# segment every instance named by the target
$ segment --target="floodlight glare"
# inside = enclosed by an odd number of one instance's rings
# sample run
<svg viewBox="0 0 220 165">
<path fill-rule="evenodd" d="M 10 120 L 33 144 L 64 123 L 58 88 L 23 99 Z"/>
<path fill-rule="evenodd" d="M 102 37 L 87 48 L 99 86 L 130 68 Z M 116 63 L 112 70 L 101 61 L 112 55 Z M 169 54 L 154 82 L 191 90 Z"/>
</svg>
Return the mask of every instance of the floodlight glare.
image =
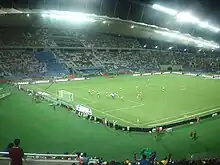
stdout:
<svg viewBox="0 0 220 165">
<path fill-rule="evenodd" d="M 155 46 L 156 50 L 158 47 L 159 46 Z"/>
<path fill-rule="evenodd" d="M 47 14 L 41 14 L 42 17 L 49 17 L 49 15 Z"/>
<path fill-rule="evenodd" d="M 203 47 L 203 44 L 199 44 L 198 47 Z"/>
<path fill-rule="evenodd" d="M 144 48 L 146 48 L 146 45 L 144 45 Z"/>
<path fill-rule="evenodd" d="M 104 24 L 107 22 L 105 21 L 101 22 Z"/>
<path fill-rule="evenodd" d="M 165 13 L 171 15 L 176 15 L 178 12 L 175 10 L 161 6 L 157 4 L 155 4 L 151 7 L 154 9 Z"/>
<path fill-rule="evenodd" d="M 27 14 L 27 17 L 29 17 L 29 14 Z"/>
<path fill-rule="evenodd" d="M 134 28 L 134 25 L 132 25 L 131 28 Z"/>
<path fill-rule="evenodd" d="M 195 17 L 188 12 L 181 12 L 176 15 L 176 20 L 180 22 L 185 22 L 194 23 L 195 24 L 199 22 L 199 19 Z"/>
<path fill-rule="evenodd" d="M 186 49 L 183 50 L 186 51 Z"/>
<path fill-rule="evenodd" d="M 211 51 L 214 52 L 214 50 Z"/>
<path fill-rule="evenodd" d="M 154 32 L 162 35 L 166 37 L 168 37 L 176 40 L 180 40 L 182 42 L 193 43 L 198 47 L 203 47 L 211 49 L 216 48 L 220 48 L 220 46 L 216 43 L 212 41 L 208 41 L 203 39 L 193 37 L 189 35 L 185 35 L 180 33 L 169 31 L 161 31 L 155 30 Z"/>
<path fill-rule="evenodd" d="M 170 50 L 173 48 L 171 47 L 167 48 Z"/>
<path fill-rule="evenodd" d="M 200 52 L 202 50 L 200 49 L 197 51 Z"/>
<path fill-rule="evenodd" d="M 210 30 L 211 31 L 218 33 L 220 30 L 220 29 L 211 25 L 207 22 L 203 22 L 201 21 L 198 23 L 201 28 L 205 28 Z"/>
<path fill-rule="evenodd" d="M 47 14 L 43 13 L 42 16 L 45 17 L 50 17 L 48 18 L 63 20 L 76 23 L 91 22 L 95 22 L 95 20 L 94 19 L 87 16 L 86 14 L 77 12 L 61 11 L 49 11 L 51 12 Z"/>
</svg>

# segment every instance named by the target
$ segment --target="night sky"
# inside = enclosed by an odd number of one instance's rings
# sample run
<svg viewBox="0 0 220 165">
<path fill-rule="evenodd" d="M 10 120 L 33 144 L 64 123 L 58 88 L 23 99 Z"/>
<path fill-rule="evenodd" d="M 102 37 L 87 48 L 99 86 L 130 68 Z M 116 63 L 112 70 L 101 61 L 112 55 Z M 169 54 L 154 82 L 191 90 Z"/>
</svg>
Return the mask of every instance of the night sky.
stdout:
<svg viewBox="0 0 220 165">
<path fill-rule="evenodd" d="M 220 27 L 220 0 L 0 0 L 1 7 L 5 7 L 24 8 L 31 8 L 35 9 L 38 8 L 43 9 L 66 10 L 79 12 L 91 13 L 99 15 L 105 15 L 111 17 L 117 17 L 123 19 L 133 20 L 133 21 L 156 25 L 161 27 L 165 27 L 172 30 L 177 30 L 183 33 L 188 33 L 197 37 L 202 37 L 207 36 L 206 39 L 211 40 L 220 41 L 220 35 L 212 34 L 208 31 L 203 31 L 196 29 L 190 25 L 176 25 L 173 20 L 170 16 L 156 11 L 150 7 L 152 4 L 157 3 L 176 10 L 181 11 L 189 11 L 202 20 L 207 21 L 213 25 Z"/>
<path fill-rule="evenodd" d="M 32 8 L 57 9 L 63 10 L 82 11 L 90 13 L 119 17 L 124 19 L 128 19 L 138 21 L 144 21 L 144 16 L 148 13 L 149 7 L 144 7 L 145 5 L 149 5 L 157 3 L 164 5 L 168 7 L 172 7 L 181 10 L 187 10 L 191 11 L 202 18 L 206 20 L 210 20 L 216 24 L 220 22 L 220 0 L 0 0 L 0 5 L 3 7 L 11 7 L 13 3 L 13 7 Z M 143 15 L 142 20 L 141 19 L 143 8 L 145 9 Z M 153 16 L 152 12 L 151 13 Z"/>
</svg>

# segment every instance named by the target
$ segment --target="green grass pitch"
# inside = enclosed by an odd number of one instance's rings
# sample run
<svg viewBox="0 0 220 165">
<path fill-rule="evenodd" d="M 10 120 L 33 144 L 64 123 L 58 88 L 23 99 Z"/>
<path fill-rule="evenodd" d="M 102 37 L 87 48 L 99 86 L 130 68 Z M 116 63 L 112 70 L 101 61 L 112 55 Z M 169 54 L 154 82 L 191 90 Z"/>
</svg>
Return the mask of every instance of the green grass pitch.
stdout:
<svg viewBox="0 0 220 165">
<path fill-rule="evenodd" d="M 187 119 L 192 116 L 200 116 L 208 113 L 212 113 L 220 109 L 220 90 L 220 81 L 216 80 L 206 80 L 202 78 L 178 75 L 152 75 L 154 76 L 137 77 L 125 76 L 121 76 L 114 78 L 91 78 L 91 80 L 83 81 L 78 81 L 53 84 L 46 92 L 56 95 L 57 89 L 62 89 L 71 92 L 75 94 L 75 102 L 91 107 L 93 114 L 100 117 L 104 117 L 111 121 L 115 120 L 120 124 L 125 125 L 143 127 L 152 127 L 156 125 L 162 125 Z M 112 99 L 110 96 L 106 97 L 106 92 L 111 93 L 116 93 L 124 98 L 124 102 L 120 98 Z M 48 84 L 33 85 L 32 88 L 42 91 L 48 87 Z M 138 99 L 137 96 L 141 91 L 143 100 Z M 88 90 L 94 90 L 93 95 L 89 94 Z M 96 92 L 100 93 L 100 98 L 98 98 Z"/>
<path fill-rule="evenodd" d="M 155 140 L 151 134 L 147 133 L 129 133 L 108 128 L 102 125 L 88 121 L 71 114 L 62 108 L 57 108 L 55 113 L 46 101 L 39 104 L 32 103 L 32 98 L 25 93 L 14 90 L 12 95 L 0 101 L 0 148 L 3 150 L 13 139 L 19 137 L 22 141 L 22 146 L 26 152 L 43 153 L 49 152 L 54 153 L 60 153 L 77 151 L 82 152 L 86 152 L 91 156 L 100 156 L 108 160 L 114 159 L 121 160 L 128 158 L 133 159 L 133 152 L 139 152 L 144 148 L 148 148 L 157 151 L 157 157 L 162 158 L 169 153 L 172 153 L 174 159 L 190 158 L 193 154 L 193 158 L 197 158 L 201 156 L 219 156 L 220 152 L 219 148 L 220 140 L 219 135 L 220 129 L 219 125 L 220 121 L 218 117 L 205 120 L 193 125 L 187 125 L 175 128 L 172 134 L 164 134 L 159 140 Z M 115 120 L 115 117 L 124 119 L 125 121 L 117 121 L 123 124 L 129 124 L 128 121 L 135 124 L 137 116 L 140 120 L 140 124 L 142 124 L 158 120 L 163 120 L 158 122 L 164 122 L 169 121 L 162 119 L 172 116 L 176 116 L 174 120 L 180 117 L 179 114 L 191 112 L 198 109 L 195 113 L 205 112 L 207 107 L 211 107 L 210 110 L 218 107 L 219 99 L 220 80 L 207 80 L 195 77 L 172 75 L 157 75 L 150 77 L 138 77 L 122 76 L 110 79 L 106 78 L 93 78 L 87 81 L 76 81 L 69 83 L 63 83 L 55 84 L 47 91 L 53 93 L 58 89 L 64 89 L 75 93 L 76 101 L 98 109 L 99 111 L 94 110 L 93 113 L 97 115 L 102 115 L 110 119 Z M 123 94 L 125 101 L 115 100 L 101 96 L 100 100 L 95 96 L 89 96 L 87 88 L 90 88 L 99 91 L 100 93 L 113 90 L 117 91 L 120 87 L 123 88 Z M 142 90 L 144 97 L 142 102 L 137 100 L 135 92 L 138 85 Z M 198 138 L 196 141 L 189 138 L 190 131 L 197 131 Z M 37 89 L 45 89 L 49 84 L 32 86 Z M 128 109 L 128 107 L 138 105 L 145 104 L 139 107 Z M 102 113 L 102 111 L 117 110 L 110 112 Z M 165 91 L 161 91 L 161 87 L 165 87 Z M 114 118 L 105 114 L 111 114 Z M 137 102 L 137 104 L 129 101 Z M 147 87 L 144 86 L 148 83 Z"/>
</svg>

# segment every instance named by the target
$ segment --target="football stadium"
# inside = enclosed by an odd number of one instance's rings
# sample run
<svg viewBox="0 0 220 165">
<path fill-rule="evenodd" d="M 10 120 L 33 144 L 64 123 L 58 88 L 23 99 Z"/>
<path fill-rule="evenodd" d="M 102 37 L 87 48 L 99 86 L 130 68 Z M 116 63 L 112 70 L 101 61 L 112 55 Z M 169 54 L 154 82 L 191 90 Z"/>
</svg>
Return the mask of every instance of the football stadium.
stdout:
<svg viewBox="0 0 220 165">
<path fill-rule="evenodd" d="M 3 0 L 0 10 L 0 146 L 0 164 L 26 165 L 68 165 L 117 164 L 126 165 L 137 164 L 142 165 L 165 164 L 218 164 L 220 153 L 219 146 L 220 116 L 220 44 L 217 11 L 213 4 L 218 4 L 217 0 L 211 0 L 207 2 L 196 0 L 192 2 L 167 1 L 151 0 L 147 1 L 135 0 L 84 0 L 80 1 L 62 0 L 40 0 L 36 1 L 26 0 L 9 1 Z"/>
</svg>

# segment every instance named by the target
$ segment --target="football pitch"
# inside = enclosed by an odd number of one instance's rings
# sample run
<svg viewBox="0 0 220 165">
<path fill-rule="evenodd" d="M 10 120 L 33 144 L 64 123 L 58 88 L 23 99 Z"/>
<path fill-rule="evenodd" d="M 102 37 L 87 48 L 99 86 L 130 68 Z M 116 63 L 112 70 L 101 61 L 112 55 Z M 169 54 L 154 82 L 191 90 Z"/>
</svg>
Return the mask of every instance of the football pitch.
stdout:
<svg viewBox="0 0 220 165">
<path fill-rule="evenodd" d="M 84 105 L 91 108 L 94 116 L 106 118 L 111 121 L 117 121 L 117 123 L 125 126 L 150 127 L 159 126 L 184 120 L 194 117 L 200 116 L 218 111 L 220 108 L 220 80 L 205 79 L 200 77 L 183 76 L 183 75 L 166 74 L 168 75 L 154 75 L 150 76 L 134 77 L 130 75 L 120 76 L 114 78 L 98 77 L 94 77 L 85 81 L 78 81 L 55 83 L 49 87 L 50 84 L 45 84 L 31 85 L 28 87 L 34 89 L 37 91 L 43 91 L 47 88 L 46 92 L 56 97 L 57 90 L 63 90 L 74 93 L 74 102 Z M 112 99 L 110 95 L 111 93 L 115 93 L 118 97 Z M 140 92 L 142 99 L 136 97 Z M 99 98 L 96 93 L 101 93 Z M 90 95 L 89 91 L 94 91 Z M 123 96 L 123 100 L 119 99 Z"/>
<path fill-rule="evenodd" d="M 127 158 L 132 159 L 134 151 L 138 153 L 145 147 L 157 152 L 157 156 L 160 160 L 169 153 L 172 153 L 173 159 L 208 157 L 219 156 L 220 152 L 219 148 L 220 138 L 219 140 L 220 122 L 219 117 L 207 119 L 192 125 L 187 124 L 181 127 L 175 128 L 173 132 L 164 134 L 157 140 L 155 140 L 153 134 L 138 132 L 128 132 L 111 129 L 102 125 L 78 117 L 72 114 L 61 107 L 57 107 L 55 113 L 47 101 L 43 101 L 39 104 L 33 103 L 31 97 L 25 93 L 14 89 L 9 97 L 0 100 L 0 131 L 0 147 L 2 150 L 15 138 L 20 138 L 25 152 L 42 153 L 51 152 L 49 153 L 80 152 L 86 152 L 91 156 L 98 156 L 103 157 L 108 160 L 122 160 Z M 219 103 L 220 81 L 180 75 L 156 75 L 148 77 L 143 77 L 121 76 L 113 78 L 96 77 L 86 81 L 77 81 L 54 84 L 46 91 L 55 95 L 57 89 L 62 89 L 75 93 L 75 100 L 80 103 L 92 107 L 94 115 L 106 117 L 110 120 L 117 120 L 119 124 L 124 124 L 145 126 L 162 122 L 169 122 L 170 117 L 175 116 L 172 120 L 179 119 L 183 116 L 182 113 L 189 113 L 194 114 L 211 112 L 218 108 Z M 121 87 L 124 98 L 124 102 L 117 98 L 114 100 L 104 94 L 106 91 L 113 92 L 120 92 Z M 28 87 L 41 91 L 46 89 L 50 84 L 31 85 Z M 143 93 L 143 102 L 136 98 L 137 85 Z M 189 137 L 190 131 L 196 131 L 198 135 L 198 140 L 193 140 Z M 100 92 L 100 99 L 96 95 L 90 96 L 88 93 L 88 89 Z M 137 124 L 137 117 L 141 121 Z M 139 105 L 141 107 L 131 107 Z"/>
</svg>

